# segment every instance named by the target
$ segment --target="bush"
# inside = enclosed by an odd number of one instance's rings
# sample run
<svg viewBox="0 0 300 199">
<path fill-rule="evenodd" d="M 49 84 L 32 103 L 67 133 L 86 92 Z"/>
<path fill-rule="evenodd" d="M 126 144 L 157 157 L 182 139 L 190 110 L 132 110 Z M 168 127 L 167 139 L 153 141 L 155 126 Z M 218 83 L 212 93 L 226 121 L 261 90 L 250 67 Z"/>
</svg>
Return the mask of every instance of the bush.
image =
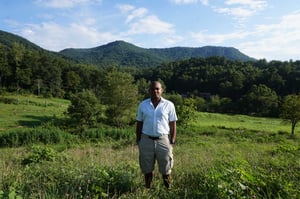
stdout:
<svg viewBox="0 0 300 199">
<path fill-rule="evenodd" d="M 59 159 L 63 157 L 58 153 L 58 152 L 51 148 L 46 146 L 31 146 L 29 150 L 29 154 L 24 158 L 22 160 L 22 164 L 25 165 L 33 163 L 38 163 L 44 161 L 54 161 Z"/>
</svg>

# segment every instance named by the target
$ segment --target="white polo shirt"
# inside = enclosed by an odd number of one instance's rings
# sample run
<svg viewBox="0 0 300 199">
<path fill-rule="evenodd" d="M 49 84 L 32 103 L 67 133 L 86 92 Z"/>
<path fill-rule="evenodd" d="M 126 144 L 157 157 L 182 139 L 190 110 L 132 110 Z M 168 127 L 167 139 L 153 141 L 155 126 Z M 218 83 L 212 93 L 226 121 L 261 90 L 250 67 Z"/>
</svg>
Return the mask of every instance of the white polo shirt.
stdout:
<svg viewBox="0 0 300 199">
<path fill-rule="evenodd" d="M 174 104 L 172 102 L 161 97 L 161 99 L 159 103 L 155 109 L 152 103 L 150 98 L 143 101 L 139 104 L 136 120 L 142 122 L 143 122 L 142 133 L 151 136 L 160 136 L 164 134 L 169 134 L 170 129 L 169 124 L 169 122 L 176 121 L 177 121 L 177 117 Z"/>
</svg>

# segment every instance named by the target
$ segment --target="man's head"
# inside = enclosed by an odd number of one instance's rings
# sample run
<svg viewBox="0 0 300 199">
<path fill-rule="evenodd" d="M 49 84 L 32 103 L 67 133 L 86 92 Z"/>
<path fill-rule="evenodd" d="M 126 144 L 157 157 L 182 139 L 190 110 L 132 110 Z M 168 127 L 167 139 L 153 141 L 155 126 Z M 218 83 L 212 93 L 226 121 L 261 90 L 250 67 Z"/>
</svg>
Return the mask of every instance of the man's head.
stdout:
<svg viewBox="0 0 300 199">
<path fill-rule="evenodd" d="M 163 89 L 161 83 L 157 81 L 153 81 L 153 83 L 152 81 L 149 87 L 149 92 L 151 99 L 155 99 L 157 100 L 161 98 L 161 94 L 163 93 Z"/>
</svg>

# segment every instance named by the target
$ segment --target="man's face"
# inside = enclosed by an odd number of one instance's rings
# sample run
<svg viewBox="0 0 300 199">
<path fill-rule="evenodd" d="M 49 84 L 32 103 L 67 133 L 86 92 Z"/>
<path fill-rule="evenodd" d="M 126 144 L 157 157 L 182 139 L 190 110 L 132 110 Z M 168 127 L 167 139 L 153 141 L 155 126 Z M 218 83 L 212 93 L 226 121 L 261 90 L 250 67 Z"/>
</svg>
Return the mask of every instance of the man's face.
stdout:
<svg viewBox="0 0 300 199">
<path fill-rule="evenodd" d="M 151 85 L 149 91 L 151 99 L 158 99 L 160 98 L 163 91 L 162 87 L 160 83 L 155 83 Z"/>
</svg>

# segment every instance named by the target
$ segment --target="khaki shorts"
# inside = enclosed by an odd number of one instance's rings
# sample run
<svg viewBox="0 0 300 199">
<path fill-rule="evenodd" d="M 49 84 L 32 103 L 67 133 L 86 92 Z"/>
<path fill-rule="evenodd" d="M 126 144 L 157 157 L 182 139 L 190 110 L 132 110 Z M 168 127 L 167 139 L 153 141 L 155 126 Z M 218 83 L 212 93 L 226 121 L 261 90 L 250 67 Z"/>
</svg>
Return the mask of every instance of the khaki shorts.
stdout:
<svg viewBox="0 0 300 199">
<path fill-rule="evenodd" d="M 149 173 L 151 173 L 154 169 L 156 159 L 157 160 L 159 168 L 159 172 L 164 175 L 169 175 L 173 166 L 173 148 L 169 140 L 168 135 L 164 135 L 162 136 L 158 139 L 154 140 L 150 138 L 147 135 L 143 134 L 142 135 L 138 145 L 139 149 L 139 159 L 140 167 L 142 171 L 144 174 Z"/>
</svg>

